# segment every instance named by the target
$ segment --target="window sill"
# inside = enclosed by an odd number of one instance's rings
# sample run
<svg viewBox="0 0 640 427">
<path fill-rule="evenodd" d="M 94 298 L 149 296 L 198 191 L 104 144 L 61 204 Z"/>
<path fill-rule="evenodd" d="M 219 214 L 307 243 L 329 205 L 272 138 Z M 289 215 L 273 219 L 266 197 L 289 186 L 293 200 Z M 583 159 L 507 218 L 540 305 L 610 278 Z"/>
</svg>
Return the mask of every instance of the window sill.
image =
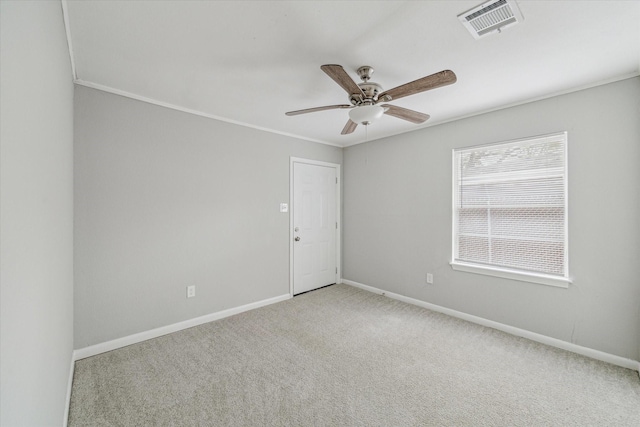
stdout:
<svg viewBox="0 0 640 427">
<path fill-rule="evenodd" d="M 570 278 L 549 275 L 543 274 L 531 273 L 503 268 L 487 266 L 456 261 L 453 261 L 449 263 L 453 269 L 457 271 L 461 271 L 504 278 L 521 281 L 535 283 L 557 287 L 567 288 L 571 282 Z"/>
</svg>

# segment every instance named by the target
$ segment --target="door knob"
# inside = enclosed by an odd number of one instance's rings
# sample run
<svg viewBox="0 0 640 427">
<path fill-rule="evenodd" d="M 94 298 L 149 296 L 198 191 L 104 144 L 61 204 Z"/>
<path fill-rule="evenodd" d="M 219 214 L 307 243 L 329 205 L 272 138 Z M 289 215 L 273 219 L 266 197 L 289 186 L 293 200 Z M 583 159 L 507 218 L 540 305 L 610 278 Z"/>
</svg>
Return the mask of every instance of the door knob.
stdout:
<svg viewBox="0 0 640 427">
<path fill-rule="evenodd" d="M 299 236 L 295 237 L 294 241 L 295 240 L 296 241 L 300 241 L 300 237 Z"/>
</svg>

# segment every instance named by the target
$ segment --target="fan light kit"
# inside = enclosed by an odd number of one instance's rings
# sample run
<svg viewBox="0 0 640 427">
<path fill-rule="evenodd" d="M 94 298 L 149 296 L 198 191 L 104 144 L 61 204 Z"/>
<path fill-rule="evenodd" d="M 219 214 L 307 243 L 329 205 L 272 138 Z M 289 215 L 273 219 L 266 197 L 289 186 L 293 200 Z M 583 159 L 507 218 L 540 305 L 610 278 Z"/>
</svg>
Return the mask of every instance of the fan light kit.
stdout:
<svg viewBox="0 0 640 427">
<path fill-rule="evenodd" d="M 322 70 L 348 93 L 350 104 L 340 104 L 286 112 L 287 117 L 313 112 L 336 109 L 349 109 L 349 118 L 341 133 L 343 135 L 353 133 L 359 124 L 368 125 L 379 119 L 385 114 L 417 124 L 425 122 L 430 116 L 423 113 L 388 104 L 379 105 L 380 102 L 386 102 L 455 83 L 457 78 L 454 72 L 450 70 L 445 70 L 416 80 L 386 91 L 383 91 L 379 84 L 369 81 L 374 69 L 369 66 L 361 66 L 356 72 L 363 82 L 358 84 L 348 75 L 342 66 L 334 64 L 320 66 Z"/>
<path fill-rule="evenodd" d="M 374 121 L 382 117 L 385 111 L 384 107 L 376 105 L 363 105 L 363 106 L 349 110 L 349 114 L 350 120 L 358 124 L 369 125 Z"/>
</svg>

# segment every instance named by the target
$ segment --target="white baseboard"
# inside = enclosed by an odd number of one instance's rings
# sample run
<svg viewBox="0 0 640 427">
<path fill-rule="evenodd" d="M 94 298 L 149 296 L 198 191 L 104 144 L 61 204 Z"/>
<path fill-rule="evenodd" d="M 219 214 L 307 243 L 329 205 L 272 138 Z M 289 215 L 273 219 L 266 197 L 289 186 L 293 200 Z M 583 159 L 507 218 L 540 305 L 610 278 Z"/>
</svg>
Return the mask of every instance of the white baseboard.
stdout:
<svg viewBox="0 0 640 427">
<path fill-rule="evenodd" d="M 341 283 L 352 286 L 404 302 L 418 306 L 477 324 L 495 329 L 517 336 L 526 338 L 543 344 L 562 349 L 595 359 L 640 372 L 640 361 L 629 359 L 557 339 L 483 318 L 447 308 L 409 297 L 397 294 L 346 279 L 341 279 Z"/>
<path fill-rule="evenodd" d="M 291 298 L 290 294 L 283 295 L 259 301 L 199 317 L 143 332 L 116 339 L 76 350 L 73 353 L 73 361 L 82 359 L 137 343 L 168 334 L 227 317 L 264 306 L 287 300 Z"/>
<path fill-rule="evenodd" d="M 70 406 L 70 402 L 72 389 L 73 380 L 75 367 L 75 355 L 74 357 L 75 350 L 71 354 L 69 374 L 66 397 L 65 406 L 65 410 L 63 420 L 63 427 L 67 427 L 68 423 L 68 419 Z"/>
</svg>

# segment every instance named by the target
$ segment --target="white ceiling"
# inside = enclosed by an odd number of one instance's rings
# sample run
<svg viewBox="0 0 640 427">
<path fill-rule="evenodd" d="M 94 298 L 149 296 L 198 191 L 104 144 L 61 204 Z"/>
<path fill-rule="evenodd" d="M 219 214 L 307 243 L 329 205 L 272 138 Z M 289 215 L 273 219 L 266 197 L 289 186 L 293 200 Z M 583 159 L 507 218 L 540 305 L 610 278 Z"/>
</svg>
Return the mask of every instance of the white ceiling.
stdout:
<svg viewBox="0 0 640 427">
<path fill-rule="evenodd" d="M 347 146 L 525 102 L 640 74 L 640 1 L 524 1 L 517 1 L 525 21 L 476 41 L 457 19 L 457 15 L 481 3 L 477 1 L 62 1 L 66 13 L 77 83 L 236 123 L 329 144 Z M 452 69 L 459 79 L 456 84 L 407 97 L 391 103 L 432 115 L 424 125 L 417 125 L 386 115 L 366 128 L 360 125 L 352 135 L 339 135 L 348 118 L 348 110 L 333 110 L 288 117 L 286 111 L 328 105 L 349 103 L 346 92 L 319 69 L 322 64 L 341 64 L 356 82 L 360 82 L 354 70 L 364 64 L 376 68 L 372 79 L 387 89 L 445 69 Z"/>
</svg>

